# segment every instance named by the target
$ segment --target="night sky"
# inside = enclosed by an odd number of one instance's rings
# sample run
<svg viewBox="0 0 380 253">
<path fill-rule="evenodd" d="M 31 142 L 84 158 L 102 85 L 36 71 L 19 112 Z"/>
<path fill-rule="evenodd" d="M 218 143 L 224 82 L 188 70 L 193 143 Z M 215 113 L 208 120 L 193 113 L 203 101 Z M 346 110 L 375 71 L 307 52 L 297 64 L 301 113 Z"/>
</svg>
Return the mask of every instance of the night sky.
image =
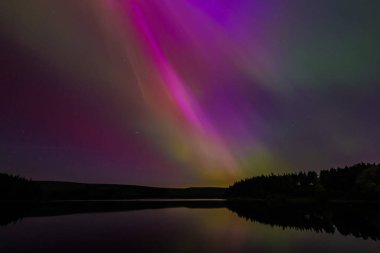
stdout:
<svg viewBox="0 0 380 253">
<path fill-rule="evenodd" d="M 248 176 L 304 170 L 318 170 L 362 162 L 380 162 L 380 0 L 331 0 L 327 1 L 283 0 L 132 0 L 1 0 L 0 8 L 0 171 L 35 179 L 173 186 L 226 185 Z"/>
</svg>

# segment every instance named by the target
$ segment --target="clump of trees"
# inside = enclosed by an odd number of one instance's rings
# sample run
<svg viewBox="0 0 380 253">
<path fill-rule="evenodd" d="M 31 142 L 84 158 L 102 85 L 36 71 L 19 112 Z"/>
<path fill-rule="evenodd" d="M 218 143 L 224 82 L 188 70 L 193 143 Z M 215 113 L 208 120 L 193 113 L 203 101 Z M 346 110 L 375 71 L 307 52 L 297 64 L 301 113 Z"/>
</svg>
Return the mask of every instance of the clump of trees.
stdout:
<svg viewBox="0 0 380 253">
<path fill-rule="evenodd" d="M 6 174 L 0 173 L 0 200 L 27 200 L 35 198 L 36 194 L 37 194 L 38 190 L 31 180 L 28 180 L 19 176 L 17 176 Z"/>
<path fill-rule="evenodd" d="M 359 163 L 350 167 L 338 168 L 333 168 L 329 170 L 323 170 L 318 173 L 312 171 L 308 172 L 292 173 L 281 175 L 273 175 L 254 177 L 237 182 L 227 189 L 227 197 L 232 198 L 236 197 L 265 199 L 268 198 L 314 198 L 318 199 L 369 200 L 380 200 L 380 164 Z"/>
</svg>

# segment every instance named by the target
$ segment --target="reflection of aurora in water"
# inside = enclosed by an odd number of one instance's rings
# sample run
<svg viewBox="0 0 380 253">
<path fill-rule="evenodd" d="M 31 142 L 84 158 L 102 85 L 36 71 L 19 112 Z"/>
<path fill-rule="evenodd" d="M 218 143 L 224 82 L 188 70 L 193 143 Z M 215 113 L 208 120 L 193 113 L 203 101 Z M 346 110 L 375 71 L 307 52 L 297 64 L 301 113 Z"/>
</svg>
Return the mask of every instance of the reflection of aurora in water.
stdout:
<svg viewBox="0 0 380 253">
<path fill-rule="evenodd" d="M 85 202 L 77 201 L 66 201 L 29 205 L 24 204 L 3 206 L 1 210 L 0 225 L 7 225 L 18 222 L 25 218 L 32 217 L 58 216 L 88 213 L 122 212 L 152 209 L 176 208 L 187 207 L 185 208 L 208 209 L 227 208 L 239 216 L 247 220 L 273 226 L 277 226 L 286 229 L 293 229 L 303 231 L 309 230 L 320 233 L 326 233 L 333 234 L 337 232 L 342 235 L 347 236 L 352 236 L 365 239 L 380 240 L 380 211 L 378 206 L 374 206 L 362 204 L 337 204 L 325 205 L 303 204 L 270 204 L 263 202 L 208 200 L 201 200 L 135 201 L 89 201 Z"/>
</svg>

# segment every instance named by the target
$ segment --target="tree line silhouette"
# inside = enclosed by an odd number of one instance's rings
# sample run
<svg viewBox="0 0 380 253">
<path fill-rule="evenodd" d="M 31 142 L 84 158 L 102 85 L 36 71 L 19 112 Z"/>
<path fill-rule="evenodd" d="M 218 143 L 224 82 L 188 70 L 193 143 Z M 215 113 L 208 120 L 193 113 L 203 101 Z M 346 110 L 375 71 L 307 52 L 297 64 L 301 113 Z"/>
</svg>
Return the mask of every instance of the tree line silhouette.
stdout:
<svg viewBox="0 0 380 253">
<path fill-rule="evenodd" d="M 38 187 L 30 180 L 28 180 L 19 176 L 10 175 L 8 174 L 0 173 L 0 200 L 30 200 L 35 199 L 38 194 Z"/>
<path fill-rule="evenodd" d="M 345 200 L 380 200 L 380 164 L 360 163 L 349 167 L 339 168 L 333 168 L 329 170 L 323 170 L 318 173 L 313 171 L 307 172 L 292 173 L 281 175 L 272 175 L 254 177 L 237 182 L 232 185 L 227 189 L 226 194 L 227 198 L 249 198 L 266 199 L 277 198 L 281 199 L 292 198 L 310 198 L 322 200 L 334 199 Z"/>
</svg>

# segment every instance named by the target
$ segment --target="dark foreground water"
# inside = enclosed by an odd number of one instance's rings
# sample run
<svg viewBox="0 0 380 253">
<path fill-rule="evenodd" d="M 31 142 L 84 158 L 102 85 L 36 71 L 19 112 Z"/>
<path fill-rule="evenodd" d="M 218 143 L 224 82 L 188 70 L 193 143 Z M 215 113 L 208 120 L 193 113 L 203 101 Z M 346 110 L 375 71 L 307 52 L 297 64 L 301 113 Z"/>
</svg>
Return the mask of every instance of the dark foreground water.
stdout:
<svg viewBox="0 0 380 253">
<path fill-rule="evenodd" d="M 62 206 L 48 207 L 41 208 L 36 211 L 24 211 L 24 217 L 10 212 L 3 212 L 2 216 L 7 216 L 8 222 L 3 219 L 0 229 L 0 251 L 5 253 L 20 252 L 58 253 L 63 252 L 71 253 L 80 252 L 153 252 L 157 253 L 164 252 L 215 252 L 219 253 L 226 252 L 352 252 L 380 252 L 380 243 L 377 239 L 377 229 L 380 225 L 377 219 L 367 219 L 371 211 L 365 210 L 366 215 L 354 221 L 346 223 L 345 219 L 352 219 L 351 215 L 342 214 L 341 218 L 334 217 L 336 211 L 315 211 L 315 207 L 302 208 L 272 207 L 268 210 L 267 207 L 226 205 L 218 203 L 189 205 L 181 203 L 177 205 L 172 203 L 147 205 L 138 202 L 135 209 L 129 205 L 118 210 L 103 212 L 102 208 L 94 209 L 94 206 L 71 206 L 63 210 Z M 350 214 L 350 208 L 340 208 L 337 212 L 345 210 Z M 85 213 L 91 211 L 85 208 L 93 209 L 95 213 Z"/>
</svg>

